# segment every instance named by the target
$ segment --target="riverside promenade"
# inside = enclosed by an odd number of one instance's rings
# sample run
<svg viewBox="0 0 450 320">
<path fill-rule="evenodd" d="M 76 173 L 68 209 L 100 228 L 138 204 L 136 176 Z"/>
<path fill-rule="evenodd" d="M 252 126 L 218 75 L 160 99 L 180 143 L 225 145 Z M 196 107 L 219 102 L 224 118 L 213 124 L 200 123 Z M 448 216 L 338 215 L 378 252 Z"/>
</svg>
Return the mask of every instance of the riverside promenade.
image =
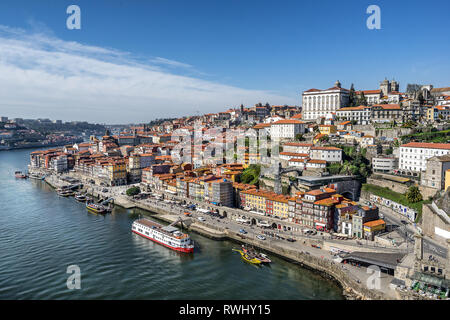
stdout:
<svg viewBox="0 0 450 320">
<path fill-rule="evenodd" d="M 146 211 L 151 217 L 171 223 L 181 218 L 183 223 L 177 223 L 184 228 L 215 240 L 230 240 L 242 244 L 250 245 L 272 254 L 319 273 L 326 278 L 337 282 L 342 288 L 347 299 L 381 300 L 392 299 L 402 299 L 400 293 L 388 286 L 394 277 L 381 272 L 379 289 L 369 289 L 368 280 L 371 274 L 366 273 L 366 268 L 344 264 L 334 261 L 334 257 L 324 244 L 332 240 L 319 237 L 314 237 L 280 231 L 279 234 L 286 238 L 291 236 L 296 242 L 289 242 L 285 240 L 272 238 L 267 236 L 265 240 L 258 239 L 256 235 L 264 235 L 262 228 L 240 224 L 229 218 L 218 219 L 196 211 L 190 211 L 191 217 L 185 217 L 186 209 L 180 206 L 178 201 L 167 199 L 163 201 L 154 198 L 137 200 L 125 195 L 125 190 L 131 186 L 111 187 L 88 186 L 84 186 L 84 191 L 93 196 L 104 199 L 114 197 L 114 204 L 126 208 L 138 208 Z M 64 176 L 48 175 L 45 180 L 49 184 L 55 188 L 71 184 L 63 180 Z M 388 248 L 368 248 L 369 251 L 393 251 Z M 241 234 L 239 230 L 244 228 L 247 234 Z M 198 217 L 202 217 L 204 221 L 200 221 Z M 361 252 L 364 248 L 358 247 Z"/>
</svg>

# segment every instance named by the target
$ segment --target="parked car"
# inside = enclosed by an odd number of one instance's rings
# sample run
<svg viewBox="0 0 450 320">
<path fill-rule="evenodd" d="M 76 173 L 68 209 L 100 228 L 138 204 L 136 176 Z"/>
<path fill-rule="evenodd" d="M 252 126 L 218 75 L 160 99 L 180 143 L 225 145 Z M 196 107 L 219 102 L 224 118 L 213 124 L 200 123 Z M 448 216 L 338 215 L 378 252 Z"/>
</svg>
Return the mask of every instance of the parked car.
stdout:
<svg viewBox="0 0 450 320">
<path fill-rule="evenodd" d="M 247 231 L 244 229 L 240 229 L 239 232 L 243 234 L 247 234 Z"/>
<path fill-rule="evenodd" d="M 261 235 L 257 235 L 257 238 L 260 240 L 266 240 L 266 238 L 265 237 Z"/>
<path fill-rule="evenodd" d="M 408 222 L 404 220 L 401 220 L 400 222 L 405 225 L 409 223 Z"/>
<path fill-rule="evenodd" d="M 108 189 L 104 188 L 105 189 L 102 189 L 103 194 L 104 193 L 108 192 Z"/>
<path fill-rule="evenodd" d="M 201 221 L 206 221 L 206 219 L 202 217 L 198 217 L 198 220 Z"/>
<path fill-rule="evenodd" d="M 292 238 L 287 238 L 286 240 L 290 242 L 295 242 L 296 240 Z"/>
</svg>

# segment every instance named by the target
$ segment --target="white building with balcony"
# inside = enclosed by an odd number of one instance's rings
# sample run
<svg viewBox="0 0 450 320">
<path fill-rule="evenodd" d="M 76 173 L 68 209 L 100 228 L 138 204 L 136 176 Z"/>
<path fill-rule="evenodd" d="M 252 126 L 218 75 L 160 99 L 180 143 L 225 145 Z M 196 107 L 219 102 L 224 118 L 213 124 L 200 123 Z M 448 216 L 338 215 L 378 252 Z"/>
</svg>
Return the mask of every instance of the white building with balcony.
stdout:
<svg viewBox="0 0 450 320">
<path fill-rule="evenodd" d="M 402 174 L 409 174 L 418 175 L 416 174 L 426 170 L 426 164 L 428 159 L 435 156 L 440 156 L 450 154 L 450 144 L 442 143 L 431 143 L 413 142 L 409 142 L 411 143 L 404 144 L 400 146 L 399 170 L 400 170 Z"/>
</svg>

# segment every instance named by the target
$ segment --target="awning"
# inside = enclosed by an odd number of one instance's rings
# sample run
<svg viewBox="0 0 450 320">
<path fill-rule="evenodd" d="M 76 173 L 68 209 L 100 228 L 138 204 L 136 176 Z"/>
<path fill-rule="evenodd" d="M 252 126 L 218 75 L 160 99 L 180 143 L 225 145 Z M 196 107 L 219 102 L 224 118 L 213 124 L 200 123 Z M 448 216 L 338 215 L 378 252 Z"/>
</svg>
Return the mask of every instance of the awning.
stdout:
<svg viewBox="0 0 450 320">
<path fill-rule="evenodd" d="M 440 287 L 449 288 L 450 286 L 450 281 L 443 278 L 441 278 L 431 275 L 419 272 L 415 272 L 413 276 L 412 275 L 412 279 L 429 284 L 436 287 Z"/>
<path fill-rule="evenodd" d="M 315 226 L 319 226 L 324 227 L 327 225 L 320 223 L 316 222 L 315 224 L 317 225 Z"/>
</svg>

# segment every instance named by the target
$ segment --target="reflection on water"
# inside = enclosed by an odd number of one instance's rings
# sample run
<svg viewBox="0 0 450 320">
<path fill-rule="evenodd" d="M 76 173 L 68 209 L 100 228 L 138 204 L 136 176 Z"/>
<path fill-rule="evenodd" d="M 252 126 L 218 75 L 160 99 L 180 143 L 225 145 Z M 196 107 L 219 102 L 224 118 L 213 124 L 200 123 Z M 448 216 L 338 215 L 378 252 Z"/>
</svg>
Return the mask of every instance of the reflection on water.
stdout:
<svg viewBox="0 0 450 320">
<path fill-rule="evenodd" d="M 84 203 L 77 202 L 73 197 L 59 197 L 45 182 L 37 180 L 16 180 L 13 174 L 14 170 L 25 170 L 30 150 L 0 152 L 0 202 L 2 206 L 0 213 L 0 299 L 256 299 L 343 299 L 339 287 L 313 273 L 275 257 L 270 257 L 274 263 L 270 266 L 256 267 L 243 261 L 239 255 L 231 250 L 239 245 L 226 241 L 214 241 L 194 233 L 189 234 L 196 244 L 195 254 L 184 254 L 169 249 L 131 232 L 131 224 L 139 215 L 140 211 L 115 207 L 111 214 L 103 215 L 94 214 L 86 210 Z M 81 290 L 69 290 L 66 286 L 68 265 L 77 264 L 81 270 Z"/>
</svg>

